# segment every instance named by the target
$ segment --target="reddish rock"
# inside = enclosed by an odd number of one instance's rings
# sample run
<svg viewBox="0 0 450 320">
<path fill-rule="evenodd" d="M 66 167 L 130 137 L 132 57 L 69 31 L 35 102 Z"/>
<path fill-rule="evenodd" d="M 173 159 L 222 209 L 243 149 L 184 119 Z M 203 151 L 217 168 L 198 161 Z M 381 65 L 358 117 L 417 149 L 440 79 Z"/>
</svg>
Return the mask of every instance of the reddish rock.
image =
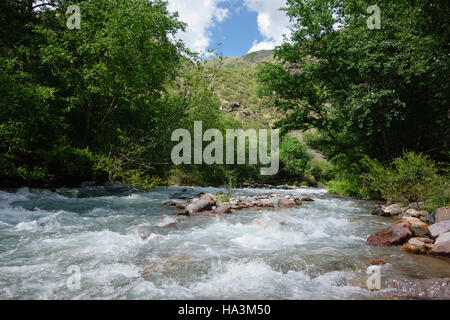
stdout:
<svg viewBox="0 0 450 320">
<path fill-rule="evenodd" d="M 435 219 L 436 223 L 442 222 L 443 221 L 450 220 L 450 207 L 441 207 L 443 208 L 438 208 L 436 211 Z"/>
<path fill-rule="evenodd" d="M 220 206 L 213 211 L 213 213 L 220 214 L 229 214 L 231 213 L 231 209 L 229 205 L 222 205 Z"/>
<path fill-rule="evenodd" d="M 375 246 L 386 246 L 399 245 L 403 244 L 409 240 L 413 235 L 410 225 L 406 222 L 401 222 L 393 225 L 389 227 L 379 231 L 371 235 L 367 240 L 368 244 Z"/>
</svg>

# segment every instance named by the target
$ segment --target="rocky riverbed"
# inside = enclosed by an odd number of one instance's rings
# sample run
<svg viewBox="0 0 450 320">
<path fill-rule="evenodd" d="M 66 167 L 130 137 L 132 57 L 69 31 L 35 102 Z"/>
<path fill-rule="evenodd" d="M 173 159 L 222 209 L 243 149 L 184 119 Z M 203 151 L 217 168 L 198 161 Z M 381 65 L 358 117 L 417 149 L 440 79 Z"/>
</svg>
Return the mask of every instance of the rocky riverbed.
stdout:
<svg viewBox="0 0 450 320">
<path fill-rule="evenodd" d="M 292 188 L 286 189 L 258 188 L 228 189 L 180 187 L 159 187 L 149 192 L 142 192 L 119 185 L 94 186 L 88 184 L 80 188 L 68 189 L 64 188 L 54 191 L 21 189 L 0 192 L 0 299 L 369 299 L 449 299 L 450 264 L 448 258 L 426 254 L 413 254 L 399 248 L 412 239 L 436 246 L 439 238 L 433 237 L 433 223 L 416 218 L 427 225 L 430 235 L 415 237 L 413 224 L 404 221 L 400 222 L 411 237 L 405 243 L 392 246 L 372 246 L 366 240 L 374 234 L 408 217 L 374 216 L 370 213 L 375 203 L 354 199 L 329 196 L 324 189 Z M 379 266 L 381 274 L 381 290 L 367 289 L 367 268 L 374 265 Z M 73 266 L 80 269 L 81 288 L 70 289 L 67 285 Z"/>
</svg>

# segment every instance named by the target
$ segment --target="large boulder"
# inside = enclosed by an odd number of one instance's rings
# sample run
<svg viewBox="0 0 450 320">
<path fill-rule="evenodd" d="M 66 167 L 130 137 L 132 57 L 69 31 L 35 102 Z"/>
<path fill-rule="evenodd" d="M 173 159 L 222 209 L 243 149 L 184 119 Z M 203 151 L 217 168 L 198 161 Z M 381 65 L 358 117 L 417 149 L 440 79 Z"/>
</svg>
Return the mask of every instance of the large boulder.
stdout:
<svg viewBox="0 0 450 320">
<path fill-rule="evenodd" d="M 436 211 L 435 219 L 436 223 L 442 222 L 443 221 L 450 220 L 450 207 L 441 207 L 443 208 L 438 208 Z"/>
<path fill-rule="evenodd" d="M 447 242 L 443 242 L 436 245 L 432 248 L 430 253 L 433 255 L 448 257 L 450 257 L 450 241 L 445 241 Z"/>
<path fill-rule="evenodd" d="M 439 236 L 440 234 L 445 233 L 450 231 L 450 220 L 446 220 L 444 221 L 430 225 L 428 228 L 430 231 L 432 237 L 435 238 Z"/>
<path fill-rule="evenodd" d="M 296 201 L 292 199 L 284 198 L 280 198 L 278 201 L 278 206 L 281 208 L 289 208 L 296 207 L 298 205 Z"/>
<path fill-rule="evenodd" d="M 186 207 L 186 212 L 187 210 L 190 214 L 210 210 L 212 207 L 211 203 L 209 201 L 201 199 L 199 199 L 190 204 Z"/>
<path fill-rule="evenodd" d="M 413 235 L 411 228 L 408 222 L 401 222 L 393 225 L 389 227 L 379 231 L 371 235 L 367 240 L 368 244 L 375 246 L 386 246 L 399 245 L 403 244 L 409 240 Z"/>
<path fill-rule="evenodd" d="M 450 241 L 450 232 L 445 232 L 447 233 L 441 233 L 437 239 L 436 239 L 435 243 L 436 245 L 444 242 Z"/>
</svg>

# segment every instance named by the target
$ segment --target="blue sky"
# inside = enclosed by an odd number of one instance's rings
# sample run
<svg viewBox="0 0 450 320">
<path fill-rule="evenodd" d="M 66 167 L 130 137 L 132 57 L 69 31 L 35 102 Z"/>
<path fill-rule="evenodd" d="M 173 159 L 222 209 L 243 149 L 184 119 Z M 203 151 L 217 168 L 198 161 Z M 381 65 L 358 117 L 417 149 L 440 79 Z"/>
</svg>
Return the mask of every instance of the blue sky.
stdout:
<svg viewBox="0 0 450 320">
<path fill-rule="evenodd" d="M 222 52 L 224 56 L 241 56 L 253 51 L 265 49 L 272 49 L 283 41 L 283 34 L 289 35 L 289 20 L 279 8 L 285 6 L 285 0 L 169 0 L 169 11 L 178 11 L 181 20 L 188 24 L 187 32 L 178 34 L 177 37 L 183 40 L 189 48 L 198 52 L 205 52 L 210 48 Z M 218 43 L 222 44 L 219 48 Z"/>
</svg>

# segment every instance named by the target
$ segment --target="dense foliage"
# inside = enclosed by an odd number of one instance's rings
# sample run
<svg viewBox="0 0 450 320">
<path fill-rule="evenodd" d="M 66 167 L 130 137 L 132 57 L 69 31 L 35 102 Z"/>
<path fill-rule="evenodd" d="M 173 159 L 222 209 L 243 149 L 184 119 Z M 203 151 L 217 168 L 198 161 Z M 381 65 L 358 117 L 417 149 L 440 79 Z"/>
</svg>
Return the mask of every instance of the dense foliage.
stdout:
<svg viewBox="0 0 450 320">
<path fill-rule="evenodd" d="M 38 185 L 75 185 L 85 180 L 116 181 L 141 186 L 149 186 L 182 176 L 186 183 L 223 183 L 234 170 L 243 170 L 240 166 L 236 168 L 189 166 L 173 169 L 170 157 L 172 147 L 171 134 L 177 128 L 192 129 L 194 121 L 203 121 L 203 129 L 214 128 L 222 130 L 241 126 L 238 120 L 224 118 L 219 109 L 219 101 L 211 85 L 215 72 L 213 67 L 205 68 L 192 53 L 185 48 L 182 42 L 173 40 L 177 32 L 184 30 L 185 24 L 179 21 L 176 15 L 168 12 L 166 2 L 139 0 L 46 1 L 43 7 L 40 1 L 22 1 L 8 0 L 2 2 L 1 14 L 0 91 L 1 100 L 0 117 L 0 174 L 3 186 Z M 69 29 L 66 24 L 70 15 L 65 12 L 75 2 L 82 12 L 81 29 Z M 193 170 L 195 180 L 187 178 Z M 214 177 L 204 181 L 201 177 Z"/>
</svg>

